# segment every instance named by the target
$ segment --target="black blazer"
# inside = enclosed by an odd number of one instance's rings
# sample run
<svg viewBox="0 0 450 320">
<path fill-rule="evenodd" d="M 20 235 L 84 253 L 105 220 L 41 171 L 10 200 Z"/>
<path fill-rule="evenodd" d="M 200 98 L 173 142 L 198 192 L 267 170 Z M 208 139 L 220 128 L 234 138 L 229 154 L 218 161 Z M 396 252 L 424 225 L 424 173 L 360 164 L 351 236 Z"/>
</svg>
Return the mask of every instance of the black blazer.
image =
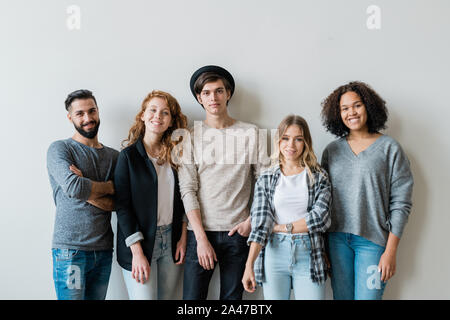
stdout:
<svg viewBox="0 0 450 320">
<path fill-rule="evenodd" d="M 143 234 L 144 238 L 141 242 L 143 251 L 150 264 L 151 262 L 157 225 L 157 198 L 158 200 L 157 175 L 154 166 L 147 154 L 141 139 L 139 139 L 136 143 L 127 147 L 120 152 L 117 162 L 114 175 L 115 197 L 115 203 L 118 223 L 117 228 L 117 259 L 120 266 L 130 272 L 132 268 L 132 253 L 130 248 L 126 246 L 125 239 L 139 231 Z M 172 231 L 172 255 L 175 263 L 176 245 L 181 236 L 182 220 L 184 212 L 184 208 L 179 189 L 177 171 L 172 168 L 175 180 Z"/>
</svg>

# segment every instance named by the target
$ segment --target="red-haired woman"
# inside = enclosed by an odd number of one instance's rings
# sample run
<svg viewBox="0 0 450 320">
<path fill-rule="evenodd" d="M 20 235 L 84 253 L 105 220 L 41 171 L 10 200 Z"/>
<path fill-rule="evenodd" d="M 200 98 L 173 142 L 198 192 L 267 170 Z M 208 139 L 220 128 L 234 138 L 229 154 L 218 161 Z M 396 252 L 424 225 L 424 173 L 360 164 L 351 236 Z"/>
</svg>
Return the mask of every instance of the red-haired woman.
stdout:
<svg viewBox="0 0 450 320">
<path fill-rule="evenodd" d="M 125 282 L 130 299 L 176 299 L 176 289 L 182 278 L 182 269 L 181 265 L 184 261 L 186 246 L 186 221 L 178 185 L 177 166 L 172 156 L 172 151 L 178 142 L 172 140 L 172 133 L 177 129 L 186 128 L 187 120 L 175 98 L 163 91 L 152 91 L 145 99 L 126 140 L 126 146 L 120 153 L 114 175 L 114 182 L 116 194 L 117 230 L 117 260 L 122 269 Z"/>
</svg>

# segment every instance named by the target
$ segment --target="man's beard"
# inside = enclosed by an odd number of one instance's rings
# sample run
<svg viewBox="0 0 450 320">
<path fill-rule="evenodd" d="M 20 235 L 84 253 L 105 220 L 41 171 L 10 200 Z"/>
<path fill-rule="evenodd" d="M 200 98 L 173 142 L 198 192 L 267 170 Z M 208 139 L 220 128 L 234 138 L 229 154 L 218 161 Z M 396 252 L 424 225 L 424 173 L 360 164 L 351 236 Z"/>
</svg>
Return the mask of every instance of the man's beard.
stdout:
<svg viewBox="0 0 450 320">
<path fill-rule="evenodd" d="M 92 121 L 79 127 L 78 127 L 74 124 L 75 129 L 84 137 L 88 139 L 92 139 L 96 137 L 100 124 L 100 119 L 98 122 Z M 94 123 L 96 124 L 94 128 L 93 128 L 89 131 L 84 131 L 82 127 L 89 125 L 89 124 Z"/>
</svg>

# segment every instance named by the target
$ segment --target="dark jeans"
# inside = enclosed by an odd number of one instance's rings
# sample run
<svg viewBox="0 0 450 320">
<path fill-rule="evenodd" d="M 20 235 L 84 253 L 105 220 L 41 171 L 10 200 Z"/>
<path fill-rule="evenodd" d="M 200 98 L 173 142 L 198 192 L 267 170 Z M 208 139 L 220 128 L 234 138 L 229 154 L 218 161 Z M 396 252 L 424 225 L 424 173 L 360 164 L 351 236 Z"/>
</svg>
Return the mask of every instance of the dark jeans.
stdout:
<svg viewBox="0 0 450 320">
<path fill-rule="evenodd" d="M 216 254 L 220 270 L 220 300 L 242 300 L 243 289 L 242 279 L 249 250 L 247 243 L 247 238 L 243 237 L 236 232 L 230 237 L 227 232 L 215 232 L 207 231 L 206 234 Z M 205 300 L 207 297 L 209 285 L 214 270 L 206 270 L 199 264 L 197 252 L 197 243 L 193 231 L 188 231 L 187 238 L 187 244 L 185 264 L 183 290 L 183 299 L 188 300 Z M 216 267 L 217 263 L 215 263 L 214 268 Z"/>
</svg>

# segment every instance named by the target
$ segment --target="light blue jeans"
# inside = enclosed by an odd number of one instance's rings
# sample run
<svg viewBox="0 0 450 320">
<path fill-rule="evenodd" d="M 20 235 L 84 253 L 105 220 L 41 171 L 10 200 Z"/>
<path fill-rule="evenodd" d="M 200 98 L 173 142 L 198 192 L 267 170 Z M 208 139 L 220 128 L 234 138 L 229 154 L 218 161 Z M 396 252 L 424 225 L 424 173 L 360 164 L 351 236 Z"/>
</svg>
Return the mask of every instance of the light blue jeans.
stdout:
<svg viewBox="0 0 450 320">
<path fill-rule="evenodd" d="M 274 233 L 271 236 L 265 248 L 264 263 L 264 277 L 263 286 L 264 298 L 267 300 L 289 300 L 291 293 L 291 287 L 294 291 L 295 300 L 323 300 L 325 297 L 325 285 L 319 285 L 311 281 L 310 264 L 311 244 L 308 234 L 291 234 Z"/>
<path fill-rule="evenodd" d="M 88 251 L 69 249 L 56 249 L 52 249 L 53 263 L 53 274 L 55 289 L 58 300 L 104 300 L 106 296 L 111 271 L 113 250 L 97 251 Z"/>
<path fill-rule="evenodd" d="M 332 270 L 331 283 L 333 291 L 333 296 L 335 300 L 381 300 L 387 282 L 381 282 L 381 273 L 378 272 L 378 267 L 381 256 L 385 252 L 385 247 L 380 246 L 362 237 L 348 233 L 336 232 L 328 233 L 329 256 Z"/>
<path fill-rule="evenodd" d="M 151 268 L 149 280 L 143 284 L 132 278 L 132 274 L 129 270 L 122 269 L 123 276 L 127 289 L 130 300 L 170 300 L 181 299 L 182 291 L 181 281 L 183 274 L 183 266 L 175 264 L 172 257 L 171 238 L 171 225 L 157 227 L 156 235 L 152 258 L 150 265 Z M 179 291 L 177 289 L 179 285 Z"/>
</svg>

